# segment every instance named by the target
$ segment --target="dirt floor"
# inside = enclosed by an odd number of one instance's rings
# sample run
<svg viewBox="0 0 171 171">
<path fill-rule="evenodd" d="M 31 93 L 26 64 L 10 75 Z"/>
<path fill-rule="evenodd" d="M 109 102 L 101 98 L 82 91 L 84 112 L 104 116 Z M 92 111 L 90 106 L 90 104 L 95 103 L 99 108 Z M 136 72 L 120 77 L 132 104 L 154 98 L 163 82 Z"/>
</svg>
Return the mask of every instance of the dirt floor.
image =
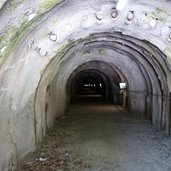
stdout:
<svg viewBox="0 0 171 171">
<path fill-rule="evenodd" d="M 94 100 L 86 99 L 82 99 L 71 105 L 67 113 L 61 118 L 57 120 L 53 128 L 49 130 L 40 150 L 28 156 L 21 164 L 19 171 L 171 171 L 171 138 L 169 138 L 165 135 L 159 132 L 147 121 L 132 116 L 119 106 L 114 106 L 96 98 Z"/>
</svg>

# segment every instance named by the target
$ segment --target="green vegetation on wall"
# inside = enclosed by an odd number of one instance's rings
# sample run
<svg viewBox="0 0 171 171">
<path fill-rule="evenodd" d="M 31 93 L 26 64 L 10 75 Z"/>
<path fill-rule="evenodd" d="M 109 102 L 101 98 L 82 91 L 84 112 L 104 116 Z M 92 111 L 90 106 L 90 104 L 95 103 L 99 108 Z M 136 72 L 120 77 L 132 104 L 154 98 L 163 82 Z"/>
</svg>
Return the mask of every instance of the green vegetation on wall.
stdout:
<svg viewBox="0 0 171 171">
<path fill-rule="evenodd" d="M 39 13 L 43 12 L 47 12 L 48 11 L 58 4 L 60 1 L 61 0 L 44 0 L 40 5 L 39 11 L 40 9 Z"/>
<path fill-rule="evenodd" d="M 62 0 L 45 0 L 41 2 L 38 10 L 35 17 L 31 20 L 30 21 L 23 16 L 23 20 L 21 22 L 20 26 L 18 27 L 14 25 L 8 26 L 5 31 L 6 32 L 1 35 L 0 36 L 0 67 L 1 67 L 6 58 L 10 53 L 11 52 L 13 47 L 15 47 L 16 43 L 20 40 L 25 33 L 26 28 L 27 28 L 34 25 L 44 14 L 50 10 Z M 25 0 L 14 0 L 9 3 L 8 2 L 7 9 L 9 10 L 13 10 L 20 4 Z"/>
</svg>

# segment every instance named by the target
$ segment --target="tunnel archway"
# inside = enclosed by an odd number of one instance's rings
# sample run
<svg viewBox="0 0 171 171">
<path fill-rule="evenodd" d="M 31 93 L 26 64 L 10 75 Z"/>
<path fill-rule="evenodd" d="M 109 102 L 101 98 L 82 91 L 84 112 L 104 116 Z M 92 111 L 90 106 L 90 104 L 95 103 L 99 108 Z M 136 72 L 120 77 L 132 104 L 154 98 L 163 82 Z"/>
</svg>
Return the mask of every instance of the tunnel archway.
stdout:
<svg viewBox="0 0 171 171">
<path fill-rule="evenodd" d="M 105 84 L 105 79 L 107 82 L 106 78 L 102 78 L 96 71 L 89 70 L 87 71 L 88 72 L 84 71 L 78 75 L 77 76 L 73 81 L 72 79 L 71 85 L 67 87 L 70 87 L 70 91 L 71 103 L 77 95 L 88 94 L 86 95 L 95 94 L 103 95 L 103 97 L 105 97 L 107 96 L 106 87 L 107 89 L 107 84 Z"/>
<path fill-rule="evenodd" d="M 169 132 L 170 126 L 169 102 L 167 99 L 169 96 L 169 88 L 167 84 L 167 75 L 169 74 L 170 70 L 166 62 L 164 55 L 154 46 L 147 42 L 142 41 L 132 37 L 123 35 L 120 33 L 98 33 L 90 36 L 91 40 L 89 38 L 79 41 L 68 47 L 62 57 L 60 63 L 57 59 L 61 57 L 54 58 L 47 67 L 42 78 L 37 93 L 36 108 L 36 115 L 38 115 L 40 107 L 38 106 L 44 106 L 48 102 L 49 109 L 46 113 L 46 117 L 52 118 L 46 120 L 46 124 L 50 126 L 55 117 L 62 115 L 67 107 L 67 94 L 66 90 L 67 82 L 71 73 L 82 65 L 95 60 L 97 62 L 107 63 L 115 68 L 117 68 L 122 71 L 117 73 L 123 74 L 128 82 L 129 87 L 128 94 L 128 108 L 130 112 L 139 114 L 144 116 L 161 129 L 163 129 Z M 44 100 L 40 102 L 39 97 L 40 91 L 43 96 Z M 41 109 L 41 115 L 45 115 L 44 109 Z M 49 97 L 49 94 L 53 94 L 54 96 Z M 44 88 L 48 86 L 48 90 Z M 38 123 L 42 123 L 41 119 Z"/>
<path fill-rule="evenodd" d="M 72 72 L 68 79 L 67 86 L 67 96 L 72 97 L 76 96 L 72 93 L 72 89 L 74 90 L 75 88 L 73 87 L 77 86 L 78 82 L 85 74 L 91 76 L 92 74 L 97 77 L 97 76 L 102 80 L 98 82 L 102 82 L 104 86 L 103 93 L 102 93 L 104 98 L 110 100 L 111 102 L 112 100 L 114 104 L 121 104 L 121 100 L 119 96 L 120 92 L 119 83 L 128 81 L 123 78 L 123 74 L 120 78 L 121 72 L 119 76 L 118 71 L 115 70 L 116 67 L 114 68 L 108 64 L 104 62 L 98 61 L 90 61 L 92 62 L 88 62 L 80 66 L 75 70 Z M 70 92 L 71 89 L 71 94 Z M 128 85 L 127 86 L 128 88 Z"/>
<path fill-rule="evenodd" d="M 166 1 L 161 2 L 153 0 L 145 3 L 142 1 L 130 1 L 121 12 L 116 11 L 117 1 L 106 1 L 92 0 L 82 1 L 78 0 L 68 1 L 62 0 L 50 2 L 45 0 L 33 2 L 25 0 L 21 2 L 3 0 L 0 4 L 1 22 L 0 33 L 0 111 L 0 134 L 2 138 L 0 152 L 0 170 L 6 169 L 10 166 L 15 166 L 15 161 L 21 158 L 29 152 L 35 150 L 42 141 L 47 129 L 51 127 L 57 118 L 64 114 L 69 104 L 69 97 L 74 97 L 74 91 L 79 79 L 85 75 L 84 79 L 88 75 L 100 82 L 104 82 L 105 88 L 104 96 L 113 100 L 115 104 L 119 103 L 118 98 L 125 96 L 128 99 L 121 103 L 129 112 L 134 114 L 138 117 L 143 117 L 147 119 L 160 130 L 164 130 L 169 135 L 171 127 L 171 104 L 170 100 L 171 88 L 171 49 L 170 10 L 170 2 Z M 121 90 L 119 89 L 118 82 L 122 82 L 127 84 L 127 89 L 121 95 Z M 106 66 L 107 69 L 103 70 L 101 65 Z M 130 21 L 130 14 L 132 17 Z"/>
</svg>

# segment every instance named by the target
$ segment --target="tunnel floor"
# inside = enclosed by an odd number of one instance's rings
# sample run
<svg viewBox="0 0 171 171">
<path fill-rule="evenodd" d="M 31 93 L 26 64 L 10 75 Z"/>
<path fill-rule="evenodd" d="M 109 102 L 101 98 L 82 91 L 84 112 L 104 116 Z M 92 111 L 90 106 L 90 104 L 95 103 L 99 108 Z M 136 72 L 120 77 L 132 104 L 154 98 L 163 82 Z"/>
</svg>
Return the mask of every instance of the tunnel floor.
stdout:
<svg viewBox="0 0 171 171">
<path fill-rule="evenodd" d="M 94 98 L 80 96 L 70 107 L 64 116 L 56 121 L 54 127 L 49 130 L 39 150 L 32 154 L 31 154 L 22 161 L 18 170 L 25 171 L 171 171 L 171 138 L 169 138 L 155 129 L 149 122 L 138 118 L 125 111 L 122 107 L 113 105 L 104 101 L 99 96 L 94 96 Z"/>
</svg>

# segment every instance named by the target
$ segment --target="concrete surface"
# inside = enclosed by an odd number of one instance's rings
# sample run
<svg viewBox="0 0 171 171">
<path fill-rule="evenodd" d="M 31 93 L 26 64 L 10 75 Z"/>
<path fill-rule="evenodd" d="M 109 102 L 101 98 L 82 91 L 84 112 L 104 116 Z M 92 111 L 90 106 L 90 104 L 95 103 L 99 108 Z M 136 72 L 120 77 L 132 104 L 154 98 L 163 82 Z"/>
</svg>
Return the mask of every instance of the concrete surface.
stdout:
<svg viewBox="0 0 171 171">
<path fill-rule="evenodd" d="M 64 114 L 68 104 L 68 98 L 71 92 L 66 92 L 71 75 L 74 79 L 79 74 L 87 69 L 95 68 L 96 72 L 102 72 L 101 76 L 108 80 L 105 84 L 110 84 L 112 94 L 116 86 L 112 81 L 117 78 L 112 74 L 116 72 L 120 80 L 125 80 L 128 84 L 128 94 L 129 110 L 138 115 L 145 115 L 151 122 L 151 123 L 169 134 L 171 129 L 170 117 L 171 67 L 171 32 L 170 28 L 171 24 L 171 2 L 167 0 L 163 0 L 159 1 L 153 0 L 147 2 L 143 0 L 130 0 L 122 11 L 119 12 L 117 17 L 113 18 L 111 14 L 115 11 L 117 1 L 109 0 L 35 0 L 1 0 L 0 5 L 0 113 L 0 170 L 15 170 L 17 161 L 22 158 L 28 153 L 36 150 L 46 134 L 46 130 L 53 126 L 55 119 Z M 134 10 L 134 16 L 132 21 L 128 21 L 128 15 L 130 15 Z"/>
<path fill-rule="evenodd" d="M 80 98 L 75 103 L 71 105 L 68 111 L 61 118 L 57 120 L 53 128 L 47 131 L 48 133 L 43 142 L 40 149 L 36 152 L 30 155 L 23 161 L 19 170 L 22 171 L 79 171 L 154 171 L 167 171 L 171 170 L 171 139 L 155 130 L 155 127 L 151 126 L 150 122 L 136 117 L 126 112 L 121 106 L 114 106 L 106 102 L 97 96 L 92 96 L 95 98 L 88 97 Z M 45 161 L 40 161 L 44 159 Z"/>
</svg>

